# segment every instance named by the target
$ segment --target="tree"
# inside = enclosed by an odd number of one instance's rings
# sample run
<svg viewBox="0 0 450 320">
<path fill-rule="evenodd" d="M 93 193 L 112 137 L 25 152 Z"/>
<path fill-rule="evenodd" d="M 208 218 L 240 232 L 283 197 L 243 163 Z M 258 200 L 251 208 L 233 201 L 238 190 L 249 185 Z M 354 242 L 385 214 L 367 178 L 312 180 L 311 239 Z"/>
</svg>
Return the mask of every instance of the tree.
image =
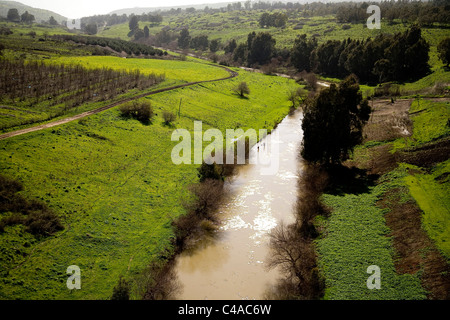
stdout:
<svg viewBox="0 0 450 320">
<path fill-rule="evenodd" d="M 208 36 L 206 35 L 199 35 L 201 36 L 197 36 L 191 39 L 190 44 L 191 48 L 198 50 L 206 50 L 204 49 L 208 48 L 209 44 Z"/>
<path fill-rule="evenodd" d="M 178 46 L 183 49 L 187 49 L 189 47 L 191 39 L 189 32 L 187 28 L 184 28 L 180 33 L 180 35 L 178 39 Z"/>
<path fill-rule="evenodd" d="M 447 37 L 440 42 L 437 48 L 438 49 L 439 57 L 444 64 L 448 67 L 450 63 L 450 37 Z"/>
<path fill-rule="evenodd" d="M 141 39 L 145 37 L 145 32 L 141 29 L 137 28 L 139 29 L 135 29 L 134 35 L 134 39 L 137 40 Z"/>
<path fill-rule="evenodd" d="M 52 25 L 58 25 L 58 23 L 54 17 L 52 15 L 49 19 L 49 24 Z"/>
<path fill-rule="evenodd" d="M 240 43 L 235 49 L 233 55 L 233 61 L 239 61 L 239 59 L 241 63 L 245 61 L 248 54 L 248 46 L 244 43 Z"/>
<path fill-rule="evenodd" d="M 28 11 L 25 11 L 21 16 L 21 22 L 28 23 L 32 23 L 35 19 L 34 15 L 28 13 Z"/>
<path fill-rule="evenodd" d="M 364 124 L 368 121 L 371 111 L 370 107 L 366 99 L 363 100 L 356 77 L 353 74 L 341 82 L 339 86 L 332 84 L 329 88 L 322 90 L 318 96 L 310 104 L 305 107 L 302 128 L 304 132 L 304 137 L 301 154 L 305 160 L 326 165 L 339 163 L 347 159 L 349 154 L 357 144 L 361 142 L 362 138 L 362 131 Z"/>
<path fill-rule="evenodd" d="M 144 29 L 144 36 L 145 38 L 149 38 L 150 34 L 150 32 L 148 26 L 145 26 Z"/>
<path fill-rule="evenodd" d="M 18 10 L 19 9 L 11 8 L 13 9 L 9 9 L 7 14 L 7 18 L 9 21 L 18 22 L 20 21 L 20 16 Z"/>
<path fill-rule="evenodd" d="M 86 25 L 85 30 L 89 35 L 92 35 L 97 34 L 98 30 L 97 24 L 93 23 L 89 23 L 91 24 Z"/>
<path fill-rule="evenodd" d="M 228 43 L 224 48 L 225 53 L 233 53 L 237 46 L 236 40 L 234 39 L 233 39 L 228 42 Z"/>
<path fill-rule="evenodd" d="M 291 110 L 293 110 L 297 108 L 299 106 L 304 103 L 308 95 L 308 93 L 305 89 L 300 87 L 295 90 L 293 90 L 289 91 L 288 96 L 288 100 L 292 103 Z"/>
<path fill-rule="evenodd" d="M 235 92 L 236 92 L 240 95 L 238 96 L 244 97 L 246 93 L 247 94 L 250 94 L 250 91 L 246 82 L 242 82 L 235 88 Z"/>
<path fill-rule="evenodd" d="M 219 48 L 220 43 L 219 42 L 217 39 L 213 39 L 215 40 L 211 40 L 209 47 L 210 51 L 213 52 L 217 52 L 217 51 Z"/>
<path fill-rule="evenodd" d="M 298 71 L 304 71 L 311 72 L 311 65 L 310 60 L 312 51 L 316 49 L 317 45 L 317 42 L 315 38 L 307 39 L 306 33 L 296 38 L 294 42 L 294 45 L 291 52 L 291 61 L 295 68 L 296 67 Z"/>
<path fill-rule="evenodd" d="M 134 31 L 139 28 L 139 20 L 138 16 L 134 15 L 130 18 L 129 25 L 129 27 L 130 31 Z"/>
<path fill-rule="evenodd" d="M 266 266 L 268 270 L 279 268 L 286 277 L 285 284 L 291 284 L 293 288 L 289 290 L 296 299 L 319 299 L 322 285 L 317 274 L 317 266 L 314 249 L 312 244 L 312 240 L 303 238 L 297 229 L 295 224 L 289 225 L 281 223 L 269 234 L 269 244 L 271 253 Z"/>
<path fill-rule="evenodd" d="M 250 64 L 257 63 L 262 65 L 268 62 L 273 56 L 275 51 L 275 47 L 276 41 L 272 37 L 270 33 L 266 32 L 262 32 L 253 37 L 253 34 L 249 35 L 249 40 L 252 39 L 249 43 L 249 56 L 248 63 Z"/>
</svg>

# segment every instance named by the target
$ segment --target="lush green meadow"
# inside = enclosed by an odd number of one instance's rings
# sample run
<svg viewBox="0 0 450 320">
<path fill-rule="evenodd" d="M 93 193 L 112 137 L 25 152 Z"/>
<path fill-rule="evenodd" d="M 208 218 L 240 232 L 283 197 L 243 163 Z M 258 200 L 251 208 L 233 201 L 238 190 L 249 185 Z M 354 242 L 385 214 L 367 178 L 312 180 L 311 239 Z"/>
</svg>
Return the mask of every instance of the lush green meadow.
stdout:
<svg viewBox="0 0 450 320">
<path fill-rule="evenodd" d="M 25 57 L 30 60 L 41 60 L 43 55 L 48 58 L 42 60 L 48 64 L 80 65 L 89 69 L 97 69 L 108 68 L 122 72 L 139 70 L 140 74 L 145 75 L 153 74 L 164 77 L 165 81 L 144 90 L 148 92 L 183 83 L 218 79 L 228 77 L 229 73 L 225 70 L 216 66 L 198 63 L 193 60 L 188 61 L 153 59 L 129 59 L 111 56 L 71 56 L 65 55 L 65 50 L 70 51 L 71 47 L 63 43 L 46 43 L 24 36 L 15 38 L 11 36 L 7 38 L 8 44 L 14 48 L 15 43 L 24 43 L 25 47 L 21 48 Z M 97 99 L 67 110 L 63 104 L 53 105 L 51 100 L 36 103 L 29 99 L 17 99 L 13 101 L 3 99 L 0 111 L 0 128 L 5 132 L 23 128 L 38 122 L 41 123 L 77 114 L 104 106 L 116 101 L 132 97 L 133 95 L 142 94 L 142 90 L 133 89 L 112 99 L 105 100 Z M 6 52 L 5 57 L 10 59 L 18 55 L 17 51 L 10 50 Z M 57 55 L 52 55 L 47 48 L 53 44 Z M 78 48 L 78 53 L 86 53 L 84 49 Z M 35 44 L 42 47 L 34 47 Z"/>
<path fill-rule="evenodd" d="M 83 57 L 62 57 L 52 60 L 52 63 L 74 64 L 81 65 L 87 68 L 100 68 L 105 67 L 117 70 L 138 70 L 143 74 L 147 75 L 152 73 L 165 75 L 166 80 L 170 81 L 171 84 L 210 80 L 218 79 L 227 77 L 229 74 L 226 70 L 216 67 L 191 61 L 170 60 L 150 59 L 131 59 L 109 56 L 85 56 Z"/>
<path fill-rule="evenodd" d="M 19 179 L 25 186 L 24 196 L 43 200 L 62 217 L 65 230 L 44 240 L 38 240 L 24 232 L 23 226 L 7 227 L 6 232 L 0 235 L 2 278 L 0 282 L 0 297 L 4 299 L 108 299 L 121 274 L 130 280 L 150 262 L 157 260 L 171 252 L 172 227 L 171 220 L 185 212 L 181 202 L 189 196 L 187 187 L 198 180 L 195 165 L 174 165 L 171 160 L 171 150 L 178 142 L 171 142 L 171 134 L 177 128 L 193 129 L 193 120 L 202 120 L 204 130 L 213 127 L 221 129 L 238 127 L 259 129 L 265 127 L 270 129 L 288 113 L 287 89 L 298 86 L 292 80 L 241 71 L 236 79 L 198 85 L 144 98 L 151 101 L 156 114 L 151 124 L 144 125 L 137 121 L 122 118 L 117 107 L 84 119 L 53 128 L 0 141 L 0 169 L 2 173 Z M 72 264 L 80 266 L 82 274 L 82 290 L 71 292 L 66 287 L 66 268 Z M 181 116 L 170 126 L 163 125 L 162 110 L 178 111 L 181 100 Z M 239 81 L 246 81 L 252 93 L 244 100 L 231 91 Z M 195 75 L 198 63 L 188 63 Z"/>
<path fill-rule="evenodd" d="M 394 264 L 395 253 L 384 216 L 386 211 L 377 206 L 377 202 L 392 188 L 404 186 L 402 177 L 406 176 L 405 170 L 396 170 L 382 178 L 385 182 L 360 193 L 346 193 L 341 195 L 329 194 L 324 194 L 324 203 L 332 209 L 331 217 L 325 221 L 326 235 L 317 241 L 317 247 L 319 255 L 319 263 L 326 282 L 325 299 L 339 300 L 408 300 L 425 299 L 425 292 L 421 286 L 419 274 L 397 274 Z M 373 274 L 366 272 L 368 267 L 374 265 L 380 267 L 381 277 L 381 289 L 369 290 L 365 281 Z"/>
</svg>

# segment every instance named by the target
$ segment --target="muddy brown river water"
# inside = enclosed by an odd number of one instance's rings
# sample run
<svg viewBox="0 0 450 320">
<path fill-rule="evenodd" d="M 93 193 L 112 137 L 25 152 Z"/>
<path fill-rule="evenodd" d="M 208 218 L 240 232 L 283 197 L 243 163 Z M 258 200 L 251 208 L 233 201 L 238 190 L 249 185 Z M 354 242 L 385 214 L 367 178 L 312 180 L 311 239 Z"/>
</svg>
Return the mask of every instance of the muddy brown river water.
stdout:
<svg viewBox="0 0 450 320">
<path fill-rule="evenodd" d="M 297 196 L 297 182 L 302 163 L 298 159 L 299 148 L 303 137 L 301 126 L 302 113 L 297 111 L 294 115 L 286 117 L 271 134 L 263 140 L 251 150 L 250 157 L 256 157 L 262 153 L 267 154 L 273 163 L 278 163 L 278 169 L 271 174 L 262 171 L 263 164 L 249 164 L 239 168 L 237 174 L 227 185 L 229 191 L 226 200 L 219 210 L 219 216 L 222 223 L 214 239 L 205 240 L 194 252 L 185 252 L 178 257 L 175 268 L 182 287 L 178 300 L 221 300 L 264 299 L 264 293 L 282 276 L 277 269 L 268 271 L 265 264 L 270 253 L 268 246 L 268 233 L 282 221 L 289 223 L 294 221 L 293 211 Z M 279 152 L 269 152 L 277 149 Z"/>
</svg>

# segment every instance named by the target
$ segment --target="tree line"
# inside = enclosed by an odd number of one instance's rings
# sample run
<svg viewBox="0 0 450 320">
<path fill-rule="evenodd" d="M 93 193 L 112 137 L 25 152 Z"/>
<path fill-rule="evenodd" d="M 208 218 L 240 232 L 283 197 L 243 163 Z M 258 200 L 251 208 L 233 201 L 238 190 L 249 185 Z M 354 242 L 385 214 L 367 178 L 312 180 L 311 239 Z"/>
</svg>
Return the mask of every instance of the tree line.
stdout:
<svg viewBox="0 0 450 320">
<path fill-rule="evenodd" d="M 35 16 L 26 11 L 21 15 L 19 14 L 18 9 L 12 8 L 13 9 L 9 9 L 7 15 L 7 20 L 11 21 L 12 22 L 20 22 L 30 24 L 34 22 L 35 20 Z"/>
<path fill-rule="evenodd" d="M 246 42 L 238 44 L 233 38 L 223 47 L 225 54 L 229 56 L 233 62 L 251 67 L 264 65 L 270 63 L 274 59 L 288 66 L 293 66 L 299 71 L 313 72 L 339 78 L 344 78 L 350 74 L 355 74 L 361 82 L 370 83 L 378 83 L 390 81 L 402 81 L 422 78 L 430 69 L 428 62 L 430 46 L 422 36 L 420 27 L 414 25 L 404 32 L 392 35 L 386 34 L 381 34 L 375 37 L 362 40 L 349 38 L 344 40 L 330 40 L 319 45 L 316 39 L 305 34 L 298 36 L 295 40 L 292 49 L 275 49 L 276 40 L 269 33 L 265 32 L 248 34 Z M 182 48 L 187 48 L 190 40 L 188 31 L 184 30 L 180 35 L 178 44 Z M 442 51 L 441 57 L 445 57 L 445 47 L 443 43 L 440 50 Z"/>
<path fill-rule="evenodd" d="M 318 46 L 316 39 L 302 35 L 295 40 L 291 53 L 291 62 L 299 71 L 304 70 L 341 78 L 353 73 L 362 81 L 376 83 L 391 81 L 403 81 L 423 77 L 429 70 L 428 62 L 430 46 L 422 36 L 419 26 L 414 26 L 402 33 L 398 33 L 393 35 L 381 34 L 376 37 L 363 40 L 346 39 L 341 41 L 337 40 L 330 40 Z"/>
<path fill-rule="evenodd" d="M 97 45 L 103 47 L 108 47 L 112 49 L 117 52 L 125 52 L 131 56 L 133 54 L 137 56 L 141 55 L 148 56 L 154 56 L 156 55 L 161 56 L 165 53 L 163 51 L 144 44 L 136 43 L 128 41 L 117 39 L 108 38 L 100 37 L 92 37 L 77 35 L 55 35 L 50 38 L 55 40 L 64 41 L 70 41 L 87 45 Z"/>
<path fill-rule="evenodd" d="M 339 22 L 344 23 L 356 23 L 365 22 L 367 18 L 366 10 L 369 4 L 375 4 L 379 6 L 382 13 L 383 18 L 387 19 L 389 23 L 393 23 L 393 21 L 397 19 L 404 23 L 408 22 L 413 23 L 415 22 L 424 25 L 431 25 L 434 23 L 450 23 L 450 16 L 449 11 L 450 7 L 447 1 L 430 1 L 426 2 L 418 1 L 406 1 L 385 1 L 369 3 L 365 2 L 356 4 L 354 3 L 342 3 L 338 8 L 336 12 L 336 17 Z"/>
<path fill-rule="evenodd" d="M 405 31 L 394 34 L 379 34 L 375 38 L 359 39 L 329 40 L 319 45 L 315 37 L 309 37 L 305 34 L 298 36 L 294 41 L 292 48 L 277 49 L 275 40 L 269 32 L 252 32 L 247 35 L 247 41 L 239 43 L 234 39 L 229 40 L 226 44 L 222 44 L 218 39 L 209 40 L 207 35 L 199 35 L 191 38 L 189 29 L 185 28 L 177 35 L 166 30 L 161 31 L 155 38 L 162 44 L 176 40 L 179 49 L 191 49 L 204 51 L 209 49 L 212 54 L 223 48 L 225 55 L 218 59 L 221 64 L 230 65 L 230 64 L 243 65 L 250 67 L 258 67 L 274 63 L 288 67 L 294 67 L 299 71 L 313 72 L 333 77 L 343 78 L 354 73 L 362 83 L 380 83 L 392 81 L 403 81 L 421 78 L 430 71 L 429 58 L 430 44 L 423 38 L 421 28 L 415 24 Z M 444 43 L 439 48 L 441 57 L 445 63 L 445 51 L 447 47 Z"/>
</svg>

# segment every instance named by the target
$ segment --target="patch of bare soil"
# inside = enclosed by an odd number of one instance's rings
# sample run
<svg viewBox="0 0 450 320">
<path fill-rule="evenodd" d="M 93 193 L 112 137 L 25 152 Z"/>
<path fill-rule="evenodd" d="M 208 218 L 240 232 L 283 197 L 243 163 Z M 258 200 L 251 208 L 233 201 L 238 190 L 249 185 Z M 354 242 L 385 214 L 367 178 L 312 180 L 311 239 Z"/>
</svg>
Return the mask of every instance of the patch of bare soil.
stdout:
<svg viewBox="0 0 450 320">
<path fill-rule="evenodd" d="M 412 131 L 412 123 L 409 118 L 409 110 L 413 99 L 404 99 L 395 101 L 380 99 L 369 101 L 372 108 L 372 113 L 370 118 L 364 129 L 363 134 L 365 141 L 390 141 L 402 137 L 410 136 Z"/>
<path fill-rule="evenodd" d="M 368 154 L 364 159 L 359 158 L 354 160 L 348 160 L 343 164 L 349 168 L 354 167 L 365 170 L 367 175 L 376 175 L 380 176 L 394 169 L 398 166 L 396 155 L 392 154 L 389 150 L 393 147 L 389 144 L 384 144 L 379 146 L 375 146 L 367 150 Z"/>
<path fill-rule="evenodd" d="M 401 190 L 395 189 L 386 193 L 383 199 L 379 201 L 379 205 L 390 210 L 385 216 L 387 225 L 392 231 L 390 235 L 393 239 L 393 244 L 396 251 L 395 267 L 398 274 L 413 274 L 423 269 L 421 278 L 423 287 L 429 292 L 428 299 L 435 300 L 446 300 L 450 299 L 450 267 L 437 249 L 432 241 L 422 227 L 421 216 L 422 214 L 416 203 L 412 201 L 402 203 L 401 198 Z"/>
<path fill-rule="evenodd" d="M 450 137 L 442 140 L 436 141 L 417 148 L 409 149 L 402 151 L 396 153 L 396 157 L 399 162 L 404 162 L 425 168 L 429 168 L 433 166 L 437 163 L 445 161 L 449 158 L 450 152 Z"/>
</svg>

